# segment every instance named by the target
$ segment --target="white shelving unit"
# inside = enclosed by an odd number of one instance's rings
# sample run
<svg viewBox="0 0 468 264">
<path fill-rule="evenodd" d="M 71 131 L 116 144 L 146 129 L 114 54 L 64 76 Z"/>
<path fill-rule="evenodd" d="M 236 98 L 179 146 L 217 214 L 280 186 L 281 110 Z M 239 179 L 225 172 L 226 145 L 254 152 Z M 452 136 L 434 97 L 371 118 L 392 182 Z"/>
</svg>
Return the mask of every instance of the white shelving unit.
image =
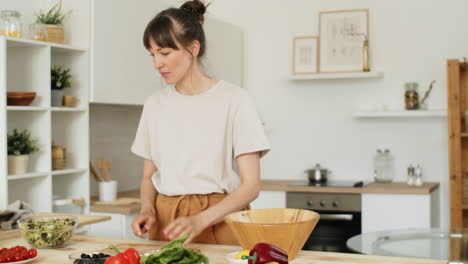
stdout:
<svg viewBox="0 0 468 264">
<path fill-rule="evenodd" d="M 84 212 L 89 212 L 90 193 L 89 188 L 89 117 L 88 104 L 90 79 L 89 74 L 90 62 L 88 49 L 67 45 L 6 37 L 0 37 L 0 210 L 4 209 L 15 200 L 21 200 L 30 204 L 35 211 L 53 211 L 53 196 L 69 197 L 84 199 L 87 205 Z M 8 175 L 7 154 L 7 132 L 11 132 L 15 128 L 20 130 L 27 129 L 38 142 L 40 151 L 31 155 L 28 173 L 19 175 Z M 72 79 L 72 87 L 64 90 L 64 95 L 76 95 L 79 99 L 79 105 L 75 107 L 51 107 L 50 70 L 52 66 L 58 64 L 71 69 Z M 30 106 L 6 106 L 6 94 L 11 91 L 20 92 L 36 92 L 36 97 Z M 53 142 L 58 145 L 66 147 L 67 160 L 67 169 L 53 171 L 51 147 Z"/>
<path fill-rule="evenodd" d="M 288 80 L 295 81 L 318 80 L 344 79 L 372 79 L 383 78 L 384 74 L 380 71 L 374 71 L 370 72 L 355 72 L 333 73 L 323 73 L 295 75 L 291 75 Z"/>
<path fill-rule="evenodd" d="M 447 110 L 441 109 L 439 110 L 397 110 L 375 111 L 362 111 L 354 112 L 353 115 L 354 118 L 415 118 L 413 117 L 420 118 L 418 117 L 424 118 L 443 117 L 447 117 Z"/>
</svg>

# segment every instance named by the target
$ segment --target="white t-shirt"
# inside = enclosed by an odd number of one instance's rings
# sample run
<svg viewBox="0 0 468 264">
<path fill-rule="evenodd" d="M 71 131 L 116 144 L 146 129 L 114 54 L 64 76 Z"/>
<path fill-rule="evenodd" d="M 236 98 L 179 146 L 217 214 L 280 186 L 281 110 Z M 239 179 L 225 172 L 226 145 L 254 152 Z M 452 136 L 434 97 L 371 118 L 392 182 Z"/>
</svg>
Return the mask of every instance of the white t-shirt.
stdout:
<svg viewBox="0 0 468 264">
<path fill-rule="evenodd" d="M 212 193 L 229 193 L 239 186 L 240 178 L 233 167 L 236 157 L 242 154 L 260 151 L 262 156 L 268 152 L 270 147 L 254 104 L 252 99 L 245 90 L 233 84 L 221 80 L 209 89 L 202 93 L 194 96 L 181 95 L 173 85 L 166 87 L 150 96 L 145 103 L 135 139 L 132 148 L 132 152 L 146 159 L 152 160 L 158 169 L 152 178 L 153 184 L 158 192 L 165 195 L 205 194 Z"/>
</svg>

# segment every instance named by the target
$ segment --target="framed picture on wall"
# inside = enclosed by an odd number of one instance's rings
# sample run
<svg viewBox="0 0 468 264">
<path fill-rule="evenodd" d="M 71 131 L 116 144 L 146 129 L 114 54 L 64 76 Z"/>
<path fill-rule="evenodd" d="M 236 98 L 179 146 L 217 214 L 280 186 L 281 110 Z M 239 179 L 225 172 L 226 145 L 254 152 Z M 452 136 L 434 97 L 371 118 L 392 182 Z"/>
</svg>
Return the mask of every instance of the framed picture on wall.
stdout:
<svg viewBox="0 0 468 264">
<path fill-rule="evenodd" d="M 368 9 L 358 9 L 356 10 L 348 10 L 328 11 L 320 12 L 319 17 L 319 33 L 320 37 L 319 50 L 319 66 L 321 72 L 353 72 L 362 71 L 363 65 L 363 46 L 364 40 L 368 40 L 369 32 L 368 13 Z"/>
<path fill-rule="evenodd" d="M 318 36 L 306 36 L 304 37 L 298 37 L 294 38 L 293 45 L 293 74 L 310 74 L 318 72 Z"/>
</svg>

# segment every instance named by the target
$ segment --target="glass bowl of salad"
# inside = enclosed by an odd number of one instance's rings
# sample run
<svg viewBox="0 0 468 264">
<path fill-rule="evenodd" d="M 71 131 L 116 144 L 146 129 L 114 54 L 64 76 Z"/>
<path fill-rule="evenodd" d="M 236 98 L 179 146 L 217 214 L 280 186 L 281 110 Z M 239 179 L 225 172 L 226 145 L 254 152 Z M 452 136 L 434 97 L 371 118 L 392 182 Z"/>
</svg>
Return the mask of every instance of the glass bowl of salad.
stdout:
<svg viewBox="0 0 468 264">
<path fill-rule="evenodd" d="M 71 216 L 35 216 L 35 217 L 19 220 L 18 225 L 22 236 L 33 248 L 56 248 L 64 246 L 70 239 L 73 235 L 78 222 L 78 218 Z"/>
</svg>

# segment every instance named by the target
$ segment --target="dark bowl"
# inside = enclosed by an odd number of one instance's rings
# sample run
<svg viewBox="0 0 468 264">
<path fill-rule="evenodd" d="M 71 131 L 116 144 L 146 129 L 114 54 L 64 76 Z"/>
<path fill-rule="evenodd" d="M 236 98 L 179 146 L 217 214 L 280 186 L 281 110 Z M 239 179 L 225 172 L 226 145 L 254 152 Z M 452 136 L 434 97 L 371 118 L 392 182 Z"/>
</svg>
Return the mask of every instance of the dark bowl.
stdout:
<svg viewBox="0 0 468 264">
<path fill-rule="evenodd" d="M 34 99 L 36 95 L 36 92 L 8 92 L 7 95 L 7 105 L 12 106 L 27 106 L 31 104 Z"/>
</svg>

